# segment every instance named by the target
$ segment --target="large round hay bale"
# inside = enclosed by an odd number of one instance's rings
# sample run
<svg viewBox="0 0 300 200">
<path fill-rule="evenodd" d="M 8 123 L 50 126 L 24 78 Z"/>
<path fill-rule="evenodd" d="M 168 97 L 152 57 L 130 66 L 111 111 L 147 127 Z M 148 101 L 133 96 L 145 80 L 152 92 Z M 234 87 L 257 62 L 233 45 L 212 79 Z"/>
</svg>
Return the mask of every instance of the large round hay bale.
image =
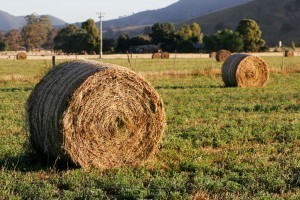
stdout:
<svg viewBox="0 0 300 200">
<path fill-rule="evenodd" d="M 261 58 L 245 54 L 234 54 L 228 58 L 225 62 L 222 67 L 222 77 L 224 82 L 226 86 L 231 87 L 260 87 L 266 84 L 269 76 L 269 72 L 267 63 Z"/>
<path fill-rule="evenodd" d="M 170 56 L 168 52 L 162 52 L 161 54 L 161 58 L 164 59 L 169 59 Z"/>
<path fill-rule="evenodd" d="M 71 162 L 86 168 L 93 167 L 103 169 L 108 169 L 126 165 L 136 166 L 144 163 L 157 148 L 165 127 L 165 114 L 162 101 L 157 92 L 142 78 L 130 70 L 116 65 L 100 63 L 93 61 L 71 61 L 59 65 L 47 74 L 35 87 L 27 101 L 27 117 L 31 144 L 35 150 L 53 158 L 58 158 L 62 161 Z"/>
<path fill-rule="evenodd" d="M 224 62 L 228 59 L 227 58 L 231 56 L 231 52 L 226 50 L 219 50 L 216 54 L 216 60 L 219 62 Z"/>
<path fill-rule="evenodd" d="M 294 51 L 292 50 L 285 50 L 285 57 L 294 57 Z"/>
<path fill-rule="evenodd" d="M 27 54 L 24 52 L 19 52 L 16 57 L 18 61 L 19 60 L 26 60 L 27 58 Z"/>
<path fill-rule="evenodd" d="M 210 58 L 216 58 L 216 52 L 211 52 L 209 55 Z"/>
<path fill-rule="evenodd" d="M 152 55 L 152 59 L 160 59 L 161 58 L 161 54 L 159 53 L 153 53 Z"/>
</svg>

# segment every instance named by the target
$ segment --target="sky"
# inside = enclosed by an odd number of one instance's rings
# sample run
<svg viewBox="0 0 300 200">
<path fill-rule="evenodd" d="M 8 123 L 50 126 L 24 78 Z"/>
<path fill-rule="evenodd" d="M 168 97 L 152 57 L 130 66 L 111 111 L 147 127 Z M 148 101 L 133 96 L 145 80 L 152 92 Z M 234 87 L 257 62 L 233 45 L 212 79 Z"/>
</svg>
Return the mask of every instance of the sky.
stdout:
<svg viewBox="0 0 300 200">
<path fill-rule="evenodd" d="M 86 1 L 80 0 L 2 0 L 0 10 L 6 12 L 15 16 L 22 16 L 34 13 L 38 15 L 42 15 L 47 14 L 52 15 L 61 19 L 68 23 L 72 23 L 85 21 L 90 18 L 94 19 L 95 21 L 99 21 L 99 15 L 96 14 L 103 11 L 104 15 L 103 20 L 106 20 L 118 18 L 121 16 L 130 15 L 137 12 L 142 11 L 162 8 L 167 6 L 178 1 L 179 0 L 84 0 Z"/>
</svg>

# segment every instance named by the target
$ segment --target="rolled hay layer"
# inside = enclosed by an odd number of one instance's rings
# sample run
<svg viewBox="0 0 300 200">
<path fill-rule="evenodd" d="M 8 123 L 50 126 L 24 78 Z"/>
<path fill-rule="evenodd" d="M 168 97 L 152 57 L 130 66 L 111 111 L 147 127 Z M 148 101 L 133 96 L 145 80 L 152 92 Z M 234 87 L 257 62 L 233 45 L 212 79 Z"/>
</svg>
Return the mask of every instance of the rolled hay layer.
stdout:
<svg viewBox="0 0 300 200">
<path fill-rule="evenodd" d="M 161 54 L 159 53 L 153 53 L 152 55 L 152 59 L 160 59 L 161 58 Z"/>
<path fill-rule="evenodd" d="M 269 71 L 267 63 L 261 58 L 245 54 L 234 54 L 227 59 L 224 63 L 222 67 L 222 78 L 224 82 L 227 87 L 260 87 L 265 85 L 268 79 L 269 75 Z"/>
<path fill-rule="evenodd" d="M 285 57 L 294 57 L 294 51 L 290 50 L 285 50 Z"/>
<path fill-rule="evenodd" d="M 231 52 L 226 50 L 219 50 L 216 54 L 216 60 L 219 62 L 225 62 L 227 59 L 228 58 L 231 56 Z"/>
<path fill-rule="evenodd" d="M 72 162 L 85 168 L 93 167 L 103 169 L 108 169 L 128 165 L 136 166 L 142 164 L 154 153 L 163 134 L 165 126 L 165 114 L 162 101 L 157 92 L 142 78 L 133 72 L 120 66 L 89 61 L 71 61 L 59 65 L 49 72 L 36 86 L 29 97 L 27 103 L 27 118 L 30 135 L 29 139 L 35 150 L 53 158 L 68 162 Z"/>
<path fill-rule="evenodd" d="M 19 52 L 16 57 L 18 61 L 19 60 L 26 60 L 27 58 L 27 54 L 24 52 Z"/>
<path fill-rule="evenodd" d="M 164 59 L 169 59 L 170 56 L 168 52 L 162 52 L 161 54 L 161 58 Z"/>
</svg>

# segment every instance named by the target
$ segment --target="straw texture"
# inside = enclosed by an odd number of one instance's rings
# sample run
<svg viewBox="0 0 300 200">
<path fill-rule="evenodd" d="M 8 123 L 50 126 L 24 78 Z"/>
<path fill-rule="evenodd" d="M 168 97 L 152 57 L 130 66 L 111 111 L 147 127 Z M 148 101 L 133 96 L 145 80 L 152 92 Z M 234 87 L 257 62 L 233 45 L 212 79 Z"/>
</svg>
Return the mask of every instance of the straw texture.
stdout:
<svg viewBox="0 0 300 200">
<path fill-rule="evenodd" d="M 24 52 L 19 52 L 16 57 L 18 61 L 19 60 L 26 60 L 27 58 L 27 54 Z"/>
<path fill-rule="evenodd" d="M 27 117 L 30 134 L 30 141 L 35 150 L 53 158 L 59 158 L 63 161 L 72 162 L 85 168 L 93 167 L 103 169 L 109 169 L 127 165 L 137 166 L 144 163 L 156 149 L 164 131 L 165 125 L 165 115 L 162 101 L 157 93 L 145 80 L 129 70 L 120 66 L 89 61 L 71 61 L 59 65 L 47 74 L 36 86 L 27 101 Z"/>
<path fill-rule="evenodd" d="M 222 67 L 222 77 L 224 82 L 227 87 L 260 87 L 265 85 L 267 81 L 269 76 L 269 72 L 267 63 L 262 59 L 258 57 L 252 56 L 245 54 L 234 54 L 228 58 L 225 62 Z"/>
<path fill-rule="evenodd" d="M 159 53 L 153 53 L 152 55 L 152 59 L 161 59 L 161 54 Z"/>
<path fill-rule="evenodd" d="M 170 56 L 168 52 L 162 52 L 161 54 L 161 58 L 164 59 L 169 59 Z"/>
<path fill-rule="evenodd" d="M 294 57 L 294 51 L 292 50 L 285 50 L 285 57 Z"/>
<path fill-rule="evenodd" d="M 228 59 L 227 58 L 231 56 L 231 52 L 226 50 L 219 50 L 216 54 L 216 60 L 219 62 L 224 62 Z"/>
</svg>

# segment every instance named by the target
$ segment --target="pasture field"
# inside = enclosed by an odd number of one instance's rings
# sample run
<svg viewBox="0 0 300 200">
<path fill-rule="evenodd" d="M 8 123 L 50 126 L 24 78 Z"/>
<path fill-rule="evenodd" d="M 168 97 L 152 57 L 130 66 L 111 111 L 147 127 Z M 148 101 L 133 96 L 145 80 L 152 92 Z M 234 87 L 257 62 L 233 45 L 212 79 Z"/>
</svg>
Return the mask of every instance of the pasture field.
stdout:
<svg viewBox="0 0 300 200">
<path fill-rule="evenodd" d="M 220 75 L 221 64 L 208 59 L 171 59 L 167 60 L 131 59 L 131 68 L 145 77 L 156 89 L 164 100 L 167 117 L 167 129 L 157 153 L 143 166 L 136 168 L 128 167 L 107 171 L 91 169 L 87 171 L 72 167 L 62 168 L 49 160 L 39 158 L 30 148 L 27 142 L 25 107 L 26 100 L 35 85 L 51 66 L 51 62 L 43 60 L 29 61 L 0 60 L 0 199 L 296 199 L 300 199 L 300 56 L 283 60 L 286 71 L 281 73 L 282 57 L 264 57 L 273 69 L 268 84 L 262 88 L 225 88 Z M 119 64 L 127 67 L 130 66 L 126 59 L 110 59 L 101 61 Z"/>
</svg>

